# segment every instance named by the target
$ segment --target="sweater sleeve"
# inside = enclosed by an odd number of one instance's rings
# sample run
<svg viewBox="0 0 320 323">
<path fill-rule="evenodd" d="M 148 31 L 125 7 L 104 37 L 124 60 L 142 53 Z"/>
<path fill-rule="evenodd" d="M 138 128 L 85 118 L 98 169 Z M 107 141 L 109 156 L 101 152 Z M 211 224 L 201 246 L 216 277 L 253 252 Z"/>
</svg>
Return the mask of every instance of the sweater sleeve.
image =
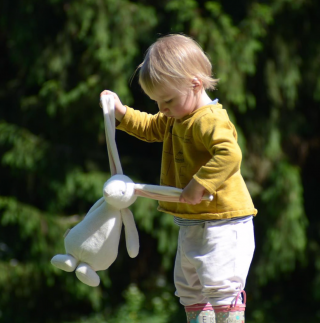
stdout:
<svg viewBox="0 0 320 323">
<path fill-rule="evenodd" d="M 198 142 L 198 143 L 203 145 L 207 151 L 211 154 L 212 158 L 203 166 L 199 170 L 194 176 L 194 179 L 204 187 L 213 195 L 225 181 L 240 170 L 242 156 L 240 148 L 237 142 L 237 134 L 235 128 L 229 119 L 225 110 L 216 111 L 212 111 L 201 118 L 201 122 L 197 121 L 194 126 L 194 137 Z"/>
<path fill-rule="evenodd" d="M 141 140 L 148 142 L 162 142 L 163 140 L 166 127 L 167 123 L 167 118 L 160 112 L 154 115 L 139 111 L 126 106 L 127 110 L 125 115 L 121 122 L 118 124 L 117 129 L 124 131 L 131 135 L 132 135 Z"/>
</svg>

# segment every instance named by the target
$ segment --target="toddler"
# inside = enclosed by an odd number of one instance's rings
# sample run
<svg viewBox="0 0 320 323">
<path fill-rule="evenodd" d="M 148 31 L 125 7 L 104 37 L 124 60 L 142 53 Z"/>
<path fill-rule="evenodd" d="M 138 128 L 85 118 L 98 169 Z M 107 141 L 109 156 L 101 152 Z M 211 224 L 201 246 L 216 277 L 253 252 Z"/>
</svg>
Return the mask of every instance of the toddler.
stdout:
<svg viewBox="0 0 320 323">
<path fill-rule="evenodd" d="M 257 213 L 240 171 L 242 154 L 237 141 L 237 131 L 219 101 L 210 99 L 206 91 L 215 89 L 218 80 L 212 78 L 211 63 L 199 45 L 189 37 L 176 34 L 159 38 L 148 50 L 144 60 L 139 66 L 139 82 L 144 92 L 158 104 L 159 112 L 153 115 L 138 111 L 122 104 L 118 96 L 113 92 L 105 90 L 100 95 L 110 94 L 114 96 L 116 118 L 119 122 L 117 128 L 146 142 L 163 142 L 163 147 L 160 184 L 183 189 L 179 203 L 159 202 L 159 210 L 174 216 L 174 222 L 180 227 L 174 273 L 176 293 L 185 309 L 188 323 L 209 323 L 244 322 L 245 298 L 244 287 L 254 251 L 254 238 L 252 218 Z M 215 198 L 211 201 L 201 201 L 204 193 L 211 193 Z"/>
</svg>

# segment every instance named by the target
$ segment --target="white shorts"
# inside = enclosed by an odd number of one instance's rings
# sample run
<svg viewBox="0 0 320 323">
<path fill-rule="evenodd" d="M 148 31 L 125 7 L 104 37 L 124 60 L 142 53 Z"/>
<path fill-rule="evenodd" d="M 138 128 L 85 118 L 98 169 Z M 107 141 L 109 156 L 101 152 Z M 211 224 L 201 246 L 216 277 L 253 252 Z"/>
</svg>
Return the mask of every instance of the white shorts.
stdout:
<svg viewBox="0 0 320 323">
<path fill-rule="evenodd" d="M 214 306 L 225 305 L 229 305 L 233 303 L 238 293 L 244 289 L 246 280 L 253 255 L 255 246 L 253 224 L 252 218 L 241 219 L 230 222 L 223 221 L 217 226 L 217 221 L 191 226 L 182 226 L 180 227 L 177 253 L 174 272 L 174 279 L 176 290 L 176 296 L 178 296 L 182 305 L 187 306 L 199 303 L 210 303 Z"/>
</svg>

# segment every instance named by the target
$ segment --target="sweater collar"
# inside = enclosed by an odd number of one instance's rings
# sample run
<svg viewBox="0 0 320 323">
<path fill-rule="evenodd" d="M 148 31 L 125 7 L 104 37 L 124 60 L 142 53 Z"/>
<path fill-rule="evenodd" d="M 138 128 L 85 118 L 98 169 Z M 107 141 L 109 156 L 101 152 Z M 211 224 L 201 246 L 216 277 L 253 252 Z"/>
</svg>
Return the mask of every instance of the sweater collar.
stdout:
<svg viewBox="0 0 320 323">
<path fill-rule="evenodd" d="M 180 119 L 175 120 L 180 123 L 191 118 L 196 114 L 206 109 L 214 107 L 214 108 L 218 109 L 222 109 L 222 105 L 218 103 L 218 99 L 216 99 L 206 105 L 199 108 L 194 111 L 186 116 Z"/>
</svg>

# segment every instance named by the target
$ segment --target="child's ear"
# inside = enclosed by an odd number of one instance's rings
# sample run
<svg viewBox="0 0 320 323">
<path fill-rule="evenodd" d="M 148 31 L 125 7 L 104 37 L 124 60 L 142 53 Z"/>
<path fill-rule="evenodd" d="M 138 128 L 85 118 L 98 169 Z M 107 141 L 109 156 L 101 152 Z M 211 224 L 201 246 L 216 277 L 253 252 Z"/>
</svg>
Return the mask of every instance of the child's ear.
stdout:
<svg viewBox="0 0 320 323">
<path fill-rule="evenodd" d="M 192 85 L 193 91 L 197 92 L 202 89 L 202 80 L 196 77 L 195 76 L 192 80 Z"/>
</svg>

